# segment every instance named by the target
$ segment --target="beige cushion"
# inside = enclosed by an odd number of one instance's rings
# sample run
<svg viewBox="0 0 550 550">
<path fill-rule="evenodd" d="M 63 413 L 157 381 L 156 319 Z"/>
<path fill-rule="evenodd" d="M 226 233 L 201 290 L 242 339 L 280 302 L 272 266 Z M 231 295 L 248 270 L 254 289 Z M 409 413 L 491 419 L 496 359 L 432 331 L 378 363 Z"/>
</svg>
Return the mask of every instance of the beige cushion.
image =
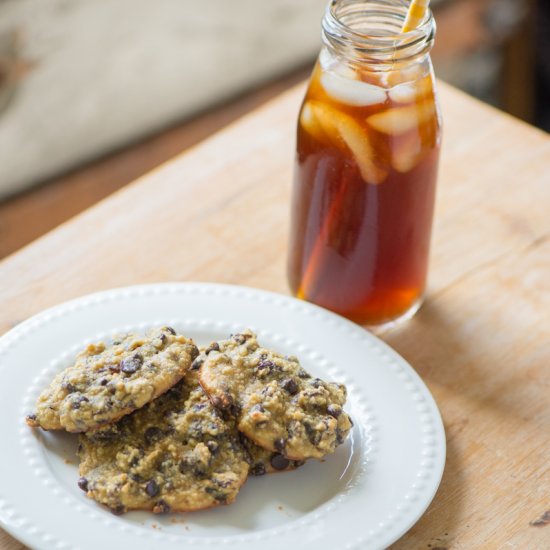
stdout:
<svg viewBox="0 0 550 550">
<path fill-rule="evenodd" d="M 0 196 L 15 192 L 166 126 L 312 58 L 320 45 L 320 23 L 326 0 L 206 0 L 199 2 L 188 0 L 8 0 L 0 3 L 0 33 L 13 28 L 22 29 L 23 57 L 35 65 L 19 83 L 16 96 L 0 115 Z"/>
</svg>

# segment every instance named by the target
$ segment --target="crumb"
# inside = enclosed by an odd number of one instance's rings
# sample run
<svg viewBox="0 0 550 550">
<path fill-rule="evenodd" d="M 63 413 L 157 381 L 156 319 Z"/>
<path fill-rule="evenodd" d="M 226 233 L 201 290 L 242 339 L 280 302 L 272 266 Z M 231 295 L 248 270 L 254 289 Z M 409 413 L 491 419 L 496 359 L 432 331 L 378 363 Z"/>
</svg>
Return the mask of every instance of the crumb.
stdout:
<svg viewBox="0 0 550 550">
<path fill-rule="evenodd" d="M 547 510 L 538 518 L 533 521 L 530 522 L 530 525 L 536 527 L 543 527 L 550 524 L 550 510 Z"/>
<path fill-rule="evenodd" d="M 175 524 L 184 524 L 185 522 L 185 520 L 181 518 L 176 517 L 172 517 L 171 519 L 170 517 L 170 523 Z"/>
<path fill-rule="evenodd" d="M 189 526 L 185 525 L 185 528 L 188 532 L 190 530 Z"/>
<path fill-rule="evenodd" d="M 278 508 L 278 510 L 283 511 L 283 507 L 280 505 L 276 508 Z"/>
<path fill-rule="evenodd" d="M 67 465 L 72 465 L 73 463 L 72 461 L 68 459 L 64 459 L 64 463 Z"/>
</svg>

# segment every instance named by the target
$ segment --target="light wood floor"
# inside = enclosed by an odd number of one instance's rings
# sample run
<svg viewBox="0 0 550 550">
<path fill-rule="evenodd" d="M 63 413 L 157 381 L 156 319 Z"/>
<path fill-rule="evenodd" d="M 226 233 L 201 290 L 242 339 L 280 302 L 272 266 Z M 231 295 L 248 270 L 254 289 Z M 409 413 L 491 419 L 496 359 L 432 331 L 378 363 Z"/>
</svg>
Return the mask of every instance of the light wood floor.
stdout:
<svg viewBox="0 0 550 550">
<path fill-rule="evenodd" d="M 251 91 L 238 98 L 144 140 L 55 179 L 45 182 L 41 185 L 16 197 L 0 202 L 0 258 L 8 255 L 162 163 L 210 135 L 308 76 L 311 67 L 304 67 L 282 78 Z"/>
</svg>

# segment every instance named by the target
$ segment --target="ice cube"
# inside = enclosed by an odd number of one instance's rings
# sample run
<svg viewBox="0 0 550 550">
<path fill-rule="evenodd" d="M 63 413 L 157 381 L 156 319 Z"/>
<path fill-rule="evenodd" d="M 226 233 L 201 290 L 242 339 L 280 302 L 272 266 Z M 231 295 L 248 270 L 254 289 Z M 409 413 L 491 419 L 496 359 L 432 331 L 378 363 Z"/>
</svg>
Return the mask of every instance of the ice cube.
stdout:
<svg viewBox="0 0 550 550">
<path fill-rule="evenodd" d="M 377 86 L 358 80 L 351 79 L 332 71 L 323 71 L 321 75 L 321 84 L 328 95 L 338 102 L 353 106 L 368 106 L 383 103 L 387 97 L 386 90 Z"/>
<path fill-rule="evenodd" d="M 337 128 L 344 142 L 351 151 L 358 166 L 362 177 L 365 182 L 373 184 L 379 184 L 383 182 L 386 177 L 387 172 L 375 164 L 374 159 L 374 151 L 369 139 L 367 132 L 352 118 L 347 116 L 341 116 L 337 121 Z"/>
<path fill-rule="evenodd" d="M 395 141 L 392 146 L 392 165 L 395 170 L 401 173 L 406 173 L 413 169 L 419 161 L 422 155 L 422 142 L 418 135 L 412 134 L 410 135 Z"/>
<path fill-rule="evenodd" d="M 395 86 L 389 90 L 389 96 L 392 101 L 398 103 L 408 103 L 424 99 L 429 95 L 433 88 L 432 79 L 429 75 L 417 81 L 405 83 Z"/>
<path fill-rule="evenodd" d="M 435 106 L 433 101 L 426 101 L 420 104 L 411 106 L 394 108 L 372 115 L 367 118 L 367 122 L 371 127 L 380 132 L 391 135 L 399 135 L 411 131 L 430 119 L 435 113 Z"/>
<path fill-rule="evenodd" d="M 377 184 L 383 182 L 387 175 L 387 171 L 378 166 L 374 161 L 374 152 L 367 132 L 350 116 L 324 103 L 316 101 L 309 101 L 306 105 L 308 109 L 307 118 L 311 114 L 314 124 L 318 125 L 325 138 L 330 140 L 333 145 L 346 152 L 351 151 L 358 166 L 362 177 L 368 183 Z M 302 119 L 306 109 L 302 110 Z"/>
<path fill-rule="evenodd" d="M 397 103 L 411 103 L 415 101 L 417 92 L 416 88 L 414 83 L 404 83 L 406 84 L 401 84 L 390 89 L 388 93 L 391 101 Z"/>
<path fill-rule="evenodd" d="M 338 147 L 338 130 L 335 121 L 339 114 L 337 110 L 319 101 L 312 100 L 307 102 L 302 111 L 302 123 L 306 122 L 308 132 L 318 139 L 331 142 Z"/>
<path fill-rule="evenodd" d="M 300 118 L 300 123 L 303 129 L 318 140 L 322 140 L 326 139 L 326 137 L 312 107 L 312 102 L 306 102 L 303 107 Z"/>
</svg>

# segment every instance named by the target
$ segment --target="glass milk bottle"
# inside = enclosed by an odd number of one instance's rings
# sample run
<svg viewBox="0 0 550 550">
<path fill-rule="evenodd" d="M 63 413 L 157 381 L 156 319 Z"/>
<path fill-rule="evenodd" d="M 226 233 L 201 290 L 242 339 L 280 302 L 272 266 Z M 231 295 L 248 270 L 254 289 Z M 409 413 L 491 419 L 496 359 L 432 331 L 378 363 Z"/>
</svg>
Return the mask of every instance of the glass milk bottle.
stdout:
<svg viewBox="0 0 550 550">
<path fill-rule="evenodd" d="M 412 316 L 420 306 L 425 289 L 441 134 L 433 71 L 429 53 L 434 42 L 435 24 L 429 9 L 417 29 L 401 33 L 409 3 L 402 0 L 334 0 L 328 7 L 322 23 L 323 47 L 313 73 L 299 116 L 288 269 L 290 288 L 296 296 L 323 306 L 364 325 L 379 326 Z"/>
</svg>

